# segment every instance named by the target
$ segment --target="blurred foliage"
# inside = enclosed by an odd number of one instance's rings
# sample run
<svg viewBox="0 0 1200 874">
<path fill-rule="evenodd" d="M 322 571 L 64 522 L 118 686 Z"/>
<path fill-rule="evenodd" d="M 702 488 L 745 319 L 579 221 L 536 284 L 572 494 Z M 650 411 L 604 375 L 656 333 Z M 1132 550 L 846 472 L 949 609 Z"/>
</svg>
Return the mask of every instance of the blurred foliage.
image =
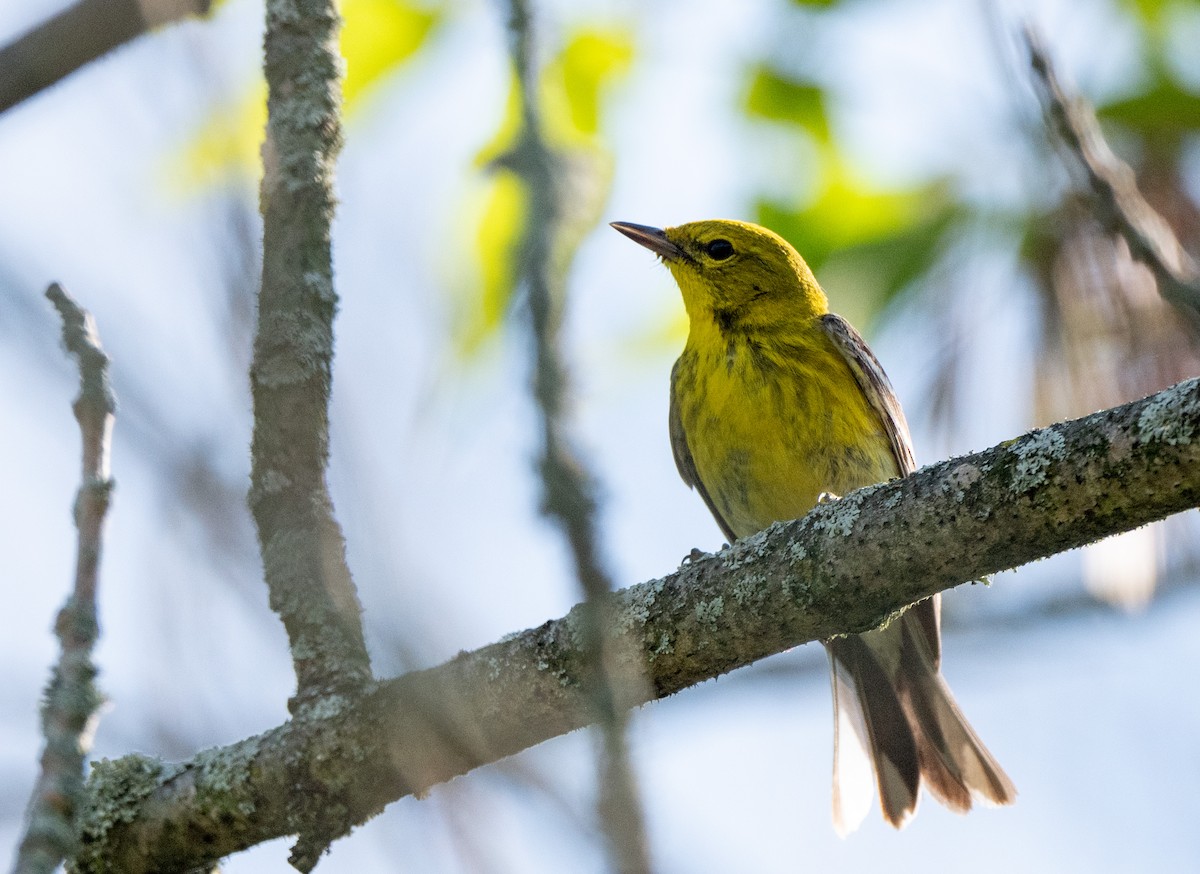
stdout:
<svg viewBox="0 0 1200 874">
<path fill-rule="evenodd" d="M 440 22 L 444 13 L 439 9 L 400 0 L 342 0 L 343 23 L 340 40 L 346 71 L 343 83 L 343 103 L 347 118 L 351 118 L 378 84 L 414 57 Z M 216 109 L 173 164 L 169 178 L 186 193 L 202 190 L 230 177 L 255 180 L 261 173 L 260 149 L 267 118 L 265 82 L 260 75 L 247 88 L 247 94 L 233 105 Z"/>
<path fill-rule="evenodd" d="M 1081 177 L 1063 171 L 1059 189 L 1030 191 L 1027 205 L 997 222 L 993 206 L 969 200 L 952 178 L 936 178 L 904 188 L 881 188 L 866 181 L 852 164 L 830 118 L 838 109 L 828 69 L 814 60 L 807 72 L 791 53 L 750 59 L 741 108 L 749 124 L 773 125 L 792 146 L 792 159 L 804 169 L 804 191 L 763 190 L 754 197 L 754 218 L 789 238 L 818 274 L 838 276 L 840 296 L 869 321 L 906 293 L 925 293 L 946 280 L 936 278 L 953 249 L 970 234 L 975 246 L 1009 250 L 1015 229 L 1021 267 L 1041 304 L 1041 345 L 1036 350 L 1033 418 L 1042 422 L 1113 404 L 1153 391 L 1197 371 L 1199 343 L 1153 291 L 1153 282 L 1129 258 L 1122 242 L 1102 232 L 1092 215 Z M 1185 191 L 1185 154 L 1200 132 L 1200 95 L 1172 61 L 1169 42 L 1181 15 L 1197 15 L 1200 4 L 1178 0 L 1124 0 L 1121 5 L 1143 55 L 1138 62 L 1147 75 L 1127 78 L 1129 90 L 1096 110 L 1116 144 L 1133 166 L 1146 199 L 1169 221 L 1187 249 L 1200 247 L 1200 211 Z M 841 9 L 811 10 L 806 25 L 818 29 Z M 1044 155 L 1055 145 L 1045 139 L 1033 149 Z M 947 354 L 945 367 L 959 367 L 958 355 Z M 956 412 L 952 404 L 942 407 L 950 424 Z M 1069 170 L 1070 156 L 1054 163 Z M 1028 78 L 1028 71 L 1017 68 L 1014 75 Z"/>
<path fill-rule="evenodd" d="M 966 208 L 954 201 L 952 188 L 944 179 L 906 189 L 884 189 L 870 184 L 854 170 L 836 138 L 828 116 L 828 92 L 815 82 L 801 81 L 762 61 L 750 70 L 742 110 L 752 121 L 773 124 L 793 133 L 794 161 L 804 162 L 812 185 L 804 192 L 769 191 L 757 197 L 754 209 L 756 221 L 779 232 L 799 250 L 818 275 L 824 270 L 850 279 L 847 289 L 855 295 L 855 315 L 870 320 L 937 262 L 951 234 L 960 226 Z"/>
<path fill-rule="evenodd" d="M 752 70 L 745 100 L 745 108 L 749 115 L 772 121 L 794 125 L 806 131 L 823 144 L 831 144 L 824 89 L 814 84 L 798 82 L 788 78 L 772 69 L 766 64 L 761 64 Z"/>
<path fill-rule="evenodd" d="M 974 199 L 951 171 L 899 187 L 875 183 L 857 166 L 839 132 L 839 72 L 822 53 L 805 51 L 792 40 L 764 41 L 745 56 L 744 81 L 734 111 L 751 134 L 766 127 L 805 181 L 791 190 L 775 182 L 748 195 L 751 216 L 787 237 L 822 277 L 836 277 L 839 305 L 864 329 L 893 307 L 919 299 L 951 301 L 951 307 L 932 307 L 933 332 L 946 347 L 937 353 L 940 372 L 929 375 L 933 402 L 913 405 L 915 414 L 934 410 L 934 424 L 949 433 L 961 414 L 956 403 L 971 337 L 986 327 L 971 324 L 970 303 L 960 304 L 963 253 L 1012 252 L 1036 302 L 1033 358 L 1029 419 L 1039 422 L 1055 420 L 1140 396 L 1200 370 L 1200 342 L 1157 296 L 1152 279 L 1096 221 L 1081 177 L 1042 127 L 1012 126 L 1038 164 L 1027 165 L 1025 203 L 997 205 Z M 1195 0 L 1117 0 L 1123 26 L 1135 33 L 1136 64 L 1122 80 L 1123 90 L 1095 109 L 1115 148 L 1132 165 L 1144 194 L 1193 253 L 1200 249 L 1200 213 L 1185 184 L 1189 151 L 1200 141 L 1200 63 L 1179 46 L 1181 23 L 1200 14 Z M 557 240 L 564 261 L 599 219 L 612 177 L 612 159 L 604 144 L 606 98 L 634 60 L 634 37 L 627 29 L 609 26 L 567 30 L 536 77 L 541 128 L 565 171 L 560 184 L 571 186 L 575 210 L 563 220 Z M 476 158 L 480 173 L 453 219 L 472 242 L 471 257 L 451 264 L 455 349 L 469 357 L 502 327 L 516 291 L 518 244 L 526 230 L 530 198 L 511 162 L 524 133 L 519 83 L 511 76 L 501 121 Z M 401 0 L 345 0 L 342 45 L 347 59 L 346 106 L 352 115 L 380 82 L 415 57 L 446 17 L 444 9 Z M 188 146 L 178 178 L 187 186 L 206 185 L 231 174 L 253 177 L 266 114 L 261 83 L 237 106 L 215 114 Z M 863 13 L 872 3 L 780 1 L 777 14 L 803 16 L 805 41 L 819 46 L 821 28 Z M 646 332 L 647 342 L 675 345 L 680 325 Z M 1018 84 L 1030 75 L 1019 63 L 995 73 Z"/>
<path fill-rule="evenodd" d="M 632 35 L 621 29 L 582 29 L 568 36 L 559 51 L 545 64 L 538 77 L 540 125 L 550 148 L 558 154 L 563 172 L 559 182 L 572 188 L 573 213 L 562 218 L 558 227 L 556 259 L 564 263 L 599 219 L 611 184 L 612 160 L 601 141 L 604 94 L 629 69 L 633 58 Z M 524 134 L 520 86 L 515 75 L 511 76 L 506 109 L 496 134 L 478 155 L 478 164 L 490 171 L 469 209 L 468 222 L 476 228 L 475 275 L 461 282 L 455 324 L 459 353 L 469 356 L 502 325 L 517 287 L 519 245 L 526 229 L 530 199 L 524 182 L 509 163 Z"/>
<path fill-rule="evenodd" d="M 1173 4 L 1170 0 L 1122 0 L 1121 5 L 1126 8 L 1140 25 L 1148 29 L 1155 28 L 1163 21 L 1164 15 Z"/>
<path fill-rule="evenodd" d="M 1017 264 L 1038 303 L 1034 336 L 1030 418 L 1039 424 L 1122 403 L 1200 372 L 1200 337 L 1160 298 L 1151 272 L 1132 261 L 1124 242 L 1105 230 L 1097 219 L 1085 178 L 1046 125 L 1018 130 L 1042 166 L 1027 165 L 1027 201 L 1013 209 L 970 199 L 952 177 L 936 178 L 904 188 L 880 188 L 865 181 L 850 160 L 831 119 L 839 111 L 830 71 L 815 52 L 811 62 L 789 45 L 785 53 L 754 58 L 749 64 L 741 109 L 750 125 L 773 125 L 792 146 L 791 159 L 804 169 L 804 191 L 762 190 L 754 197 L 755 220 L 778 231 L 797 247 L 819 276 L 836 277 L 840 306 L 865 324 L 908 296 L 950 302 L 930 309 L 941 344 L 938 373 L 929 374 L 932 398 L 913 412 L 933 411 L 935 425 L 952 432 L 962 413 L 957 404 L 971 344 L 962 340 L 988 330 L 957 300 L 970 291 L 960 286 L 962 252 L 1006 252 L 1018 241 Z M 1171 43 L 1189 16 L 1200 16 L 1200 4 L 1181 0 L 1122 0 L 1120 7 L 1141 54 L 1120 93 L 1096 111 L 1115 149 L 1133 168 L 1141 191 L 1192 253 L 1200 249 L 1200 212 L 1186 185 L 1188 152 L 1200 139 L 1199 56 Z M 1142 603 L 1153 590 L 1153 581 L 1134 592 L 1123 580 L 1108 579 L 1093 588 L 1126 605 Z M 806 27 L 819 29 L 843 10 L 807 10 Z M 997 71 L 1017 81 L 1031 79 L 1027 67 Z M 1042 168 L 1049 168 L 1057 180 L 1048 185 Z M 1154 568 L 1153 549 L 1143 559 Z"/>
<path fill-rule="evenodd" d="M 414 56 L 424 43 L 441 16 L 441 12 L 397 0 L 342 0 L 344 23 L 340 39 L 341 49 L 346 62 L 346 72 L 343 84 L 343 91 L 346 111 L 352 112 L 358 108 L 362 98 L 371 88 Z"/>
<path fill-rule="evenodd" d="M 1130 400 L 1200 372 L 1200 336 L 1163 301 L 1148 270 L 1132 261 L 1123 241 L 1106 232 L 1095 219 L 1085 187 L 1077 182 L 1048 210 L 1029 213 L 1022 255 L 1043 308 L 1042 341 L 1034 417 L 1045 422 Z M 1187 192 L 1185 179 L 1188 144 L 1200 133 L 1200 97 L 1169 61 L 1169 33 L 1161 26 L 1170 16 L 1189 6 L 1191 15 L 1200 14 L 1200 4 L 1140 1 L 1124 3 L 1141 38 L 1142 66 L 1150 73 L 1120 97 L 1095 108 L 1110 142 L 1134 170 L 1141 193 L 1170 226 L 1185 248 L 1195 251 L 1200 242 L 1200 209 Z"/>
</svg>

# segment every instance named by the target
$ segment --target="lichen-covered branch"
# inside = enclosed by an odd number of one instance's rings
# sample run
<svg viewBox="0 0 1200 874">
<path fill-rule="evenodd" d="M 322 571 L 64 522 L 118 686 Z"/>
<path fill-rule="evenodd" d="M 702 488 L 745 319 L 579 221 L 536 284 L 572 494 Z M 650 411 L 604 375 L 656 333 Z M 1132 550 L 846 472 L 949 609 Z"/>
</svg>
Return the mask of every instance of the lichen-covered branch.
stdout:
<svg viewBox="0 0 1200 874">
<path fill-rule="evenodd" d="M 325 476 L 329 452 L 329 413 L 333 350 L 333 323 L 337 302 L 332 276 L 331 227 L 335 204 L 333 185 L 335 159 L 341 146 L 341 61 L 337 41 L 340 20 L 334 0 L 267 0 L 264 46 L 269 118 L 263 150 L 264 172 L 260 197 L 264 223 L 263 260 L 251 378 L 254 407 L 250 505 L 255 521 L 271 606 L 280 616 L 288 634 L 298 686 L 290 708 L 298 717 L 315 707 L 328 712 L 369 685 L 371 673 L 361 622 L 361 608 L 346 559 L 344 537 L 334 514 Z M 292 856 L 293 866 L 310 871 L 331 840 L 350 828 L 340 808 L 318 793 L 306 793 L 308 816 Z"/>
<path fill-rule="evenodd" d="M 568 225 L 564 218 L 583 205 L 571 202 L 564 159 L 546 143 L 539 118 L 530 8 L 525 0 L 509 0 L 510 50 L 520 89 L 522 125 L 521 139 L 506 158 L 506 164 L 523 178 L 529 194 L 529 216 L 520 254 L 520 279 L 526 288 L 535 357 L 532 391 L 537 404 L 542 434 L 542 450 L 539 463 L 544 513 L 561 527 L 570 548 L 582 596 L 580 631 L 590 667 L 586 685 L 603 743 L 599 759 L 599 819 L 617 869 L 628 874 L 651 871 L 641 805 L 626 743 L 627 711 L 616 704 L 618 684 L 640 684 L 643 675 L 639 665 L 626 661 L 624 673 L 616 673 L 615 642 L 602 633 L 612 617 L 609 600 L 613 585 L 598 552 L 593 478 L 567 438 L 563 407 L 568 380 L 560 343 L 560 328 L 569 260 L 555 234 Z"/>
<path fill-rule="evenodd" d="M 334 211 L 333 179 L 335 157 L 341 145 L 340 108 L 340 61 L 336 39 L 340 20 L 333 3 L 326 0 L 271 0 L 266 4 L 265 67 L 269 91 L 261 202 L 264 222 L 263 269 L 251 379 L 255 418 L 249 502 L 254 515 L 272 607 L 280 614 L 289 636 L 297 678 L 293 710 L 332 694 L 359 690 L 371 678 L 357 596 L 346 561 L 344 539 L 334 515 L 325 477 L 329 436 L 328 414 L 333 350 L 333 321 L 337 302 L 332 275 L 330 225 Z"/>
<path fill-rule="evenodd" d="M 192 16 L 207 15 L 212 0 L 81 0 L 0 49 L 0 113 L 8 109 L 61 80 L 83 66 L 154 28 Z"/>
<path fill-rule="evenodd" d="M 49 873 L 76 850 L 76 820 L 84 795 L 83 764 L 90 743 L 88 730 L 102 699 L 94 683 L 96 671 L 91 654 L 98 636 L 96 597 L 103 528 L 113 484 L 110 474 L 111 435 L 116 405 L 108 376 L 108 362 L 91 315 L 79 307 L 58 284 L 52 284 L 45 294 L 61 315 L 63 344 L 79 365 L 80 390 L 73 407 L 82 437 L 81 483 L 73 506 L 77 533 L 77 562 L 73 590 L 57 618 L 55 630 L 61 646 L 61 657 L 53 672 L 42 707 L 42 725 L 46 743 L 41 760 L 41 769 L 26 813 L 26 830 L 20 844 L 14 869 L 15 874 Z"/>
<path fill-rule="evenodd" d="M 1186 251 L 1166 221 L 1145 199 L 1138 188 L 1133 170 L 1113 153 L 1104 137 L 1092 108 L 1081 99 L 1068 97 L 1060 84 L 1049 56 L 1037 35 L 1030 29 L 1024 33 L 1031 66 L 1046 108 L 1046 113 L 1065 145 L 1083 169 L 1097 208 L 1097 216 L 1104 228 L 1124 238 L 1133 258 L 1145 264 L 1156 276 L 1161 295 L 1196 326 L 1200 326 L 1200 266 Z"/>
<path fill-rule="evenodd" d="M 804 642 L 869 629 L 906 604 L 970 580 L 1079 546 L 1200 505 L 1200 380 L 1192 379 L 1146 399 L 1041 430 L 982 452 L 934 464 L 904 479 L 863 489 L 680 568 L 667 576 L 617 592 L 607 636 L 624 644 L 618 651 L 645 668 L 650 683 L 615 703 L 623 709 L 665 696 Z M 295 830 L 303 795 L 316 787 L 358 823 L 388 803 L 592 722 L 595 713 L 584 691 L 580 606 L 566 616 L 433 668 L 384 682 L 360 702 L 326 718 L 294 720 L 261 736 L 200 754 L 184 765 L 165 765 L 133 757 L 94 767 L 78 871 L 179 871 Z"/>
</svg>

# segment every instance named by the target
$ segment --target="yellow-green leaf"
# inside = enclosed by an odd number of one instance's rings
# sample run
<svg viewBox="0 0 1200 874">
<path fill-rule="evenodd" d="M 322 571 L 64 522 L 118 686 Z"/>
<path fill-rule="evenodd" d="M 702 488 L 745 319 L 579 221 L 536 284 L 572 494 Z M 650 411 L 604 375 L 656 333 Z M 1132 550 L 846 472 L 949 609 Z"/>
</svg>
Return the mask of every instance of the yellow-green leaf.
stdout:
<svg viewBox="0 0 1200 874">
<path fill-rule="evenodd" d="M 528 193 L 521 179 L 510 171 L 496 170 L 490 178 L 478 212 L 475 250 L 478 258 L 478 278 L 461 297 L 457 335 L 461 351 L 468 355 L 476 351 L 481 343 L 497 329 L 505 317 L 515 288 L 518 248 L 526 227 L 528 216 Z"/>
<path fill-rule="evenodd" d="M 342 8 L 344 23 L 340 37 L 340 47 L 346 62 L 346 75 L 343 87 L 346 110 L 352 110 L 360 98 L 373 85 L 413 56 L 420 48 L 439 19 L 438 11 L 397 0 L 343 0 Z"/>
<path fill-rule="evenodd" d="M 818 141 L 829 142 L 830 134 L 823 90 L 816 85 L 798 82 L 785 77 L 766 65 L 760 65 L 753 71 L 745 100 L 746 109 L 751 115 L 770 120 L 796 125 L 811 133 Z"/>
<path fill-rule="evenodd" d="M 260 151 L 267 119 L 266 84 L 260 77 L 255 83 L 249 94 L 232 107 L 216 113 L 209 118 L 192 141 L 188 144 L 170 172 L 171 180 L 179 190 L 202 189 L 218 183 L 228 176 L 261 175 Z"/>
<path fill-rule="evenodd" d="M 593 136 L 599 134 L 600 104 L 604 90 L 610 83 L 628 71 L 633 57 L 632 39 L 626 31 L 589 29 L 578 32 L 569 40 L 556 64 L 547 69 L 547 86 L 560 76 L 572 127 L 582 134 Z"/>
</svg>

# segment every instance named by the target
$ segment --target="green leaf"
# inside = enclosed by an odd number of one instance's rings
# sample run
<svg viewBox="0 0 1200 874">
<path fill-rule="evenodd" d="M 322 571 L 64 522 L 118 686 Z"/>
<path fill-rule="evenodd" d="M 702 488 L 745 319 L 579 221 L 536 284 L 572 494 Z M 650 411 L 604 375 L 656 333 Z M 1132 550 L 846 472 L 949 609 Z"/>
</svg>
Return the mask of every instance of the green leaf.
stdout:
<svg viewBox="0 0 1200 874">
<path fill-rule="evenodd" d="M 1098 110 L 1097 114 L 1100 119 L 1118 124 L 1145 136 L 1166 136 L 1177 138 L 1200 128 L 1200 96 L 1184 89 L 1176 82 L 1164 77 L 1158 79 L 1149 89 L 1138 95 L 1108 104 Z"/>
<path fill-rule="evenodd" d="M 816 273 L 837 272 L 857 296 L 858 310 L 869 320 L 939 259 L 949 234 L 962 217 L 963 208 L 953 202 L 945 185 L 938 183 L 901 191 L 876 191 L 845 173 L 843 168 L 812 203 L 799 208 L 768 198 L 757 203 L 757 220 L 790 240 Z"/>
<path fill-rule="evenodd" d="M 569 38 L 560 53 L 541 70 L 538 83 L 538 108 L 543 134 L 561 162 L 558 184 L 568 187 L 571 208 L 556 225 L 553 258 L 565 270 L 581 240 L 599 220 L 612 178 L 612 159 L 599 145 L 604 92 L 629 69 L 633 56 L 632 38 L 623 30 L 583 29 Z M 516 289 L 518 248 L 528 222 L 529 194 L 523 180 L 505 163 L 522 135 L 521 87 L 514 72 L 511 76 L 504 115 L 496 132 L 477 156 L 477 163 L 492 173 L 482 202 L 469 207 L 467 225 L 477 226 L 476 277 L 467 287 L 457 329 L 460 351 L 469 356 L 502 325 Z"/>
<path fill-rule="evenodd" d="M 518 248 L 528 220 L 528 193 L 524 184 L 516 174 L 506 170 L 496 170 L 491 176 L 478 209 L 475 251 L 478 265 L 478 277 L 463 289 L 460 312 L 455 329 L 457 343 L 462 353 L 468 356 L 476 352 L 484 341 L 498 329 L 507 313 L 515 287 Z"/>
<path fill-rule="evenodd" d="M 1143 23 L 1152 27 L 1162 22 L 1164 14 L 1170 4 L 1164 0 L 1122 0 L 1121 5 L 1138 17 Z"/>
<path fill-rule="evenodd" d="M 760 65 L 753 70 L 744 105 L 751 115 L 769 120 L 795 125 L 809 132 L 821 142 L 829 142 L 830 136 L 824 91 L 818 86 L 789 79 L 766 65 Z"/>
</svg>

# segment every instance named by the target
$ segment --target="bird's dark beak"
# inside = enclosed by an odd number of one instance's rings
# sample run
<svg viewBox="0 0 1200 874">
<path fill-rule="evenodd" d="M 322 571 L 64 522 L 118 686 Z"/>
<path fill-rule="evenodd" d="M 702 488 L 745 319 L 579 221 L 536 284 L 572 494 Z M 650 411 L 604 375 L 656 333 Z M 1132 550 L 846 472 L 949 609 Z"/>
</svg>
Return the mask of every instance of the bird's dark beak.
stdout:
<svg viewBox="0 0 1200 874">
<path fill-rule="evenodd" d="M 655 227 L 625 222 L 611 222 L 610 226 L 668 261 L 680 260 L 686 257 L 685 253 L 676 244 L 669 240 L 663 230 Z"/>
</svg>

